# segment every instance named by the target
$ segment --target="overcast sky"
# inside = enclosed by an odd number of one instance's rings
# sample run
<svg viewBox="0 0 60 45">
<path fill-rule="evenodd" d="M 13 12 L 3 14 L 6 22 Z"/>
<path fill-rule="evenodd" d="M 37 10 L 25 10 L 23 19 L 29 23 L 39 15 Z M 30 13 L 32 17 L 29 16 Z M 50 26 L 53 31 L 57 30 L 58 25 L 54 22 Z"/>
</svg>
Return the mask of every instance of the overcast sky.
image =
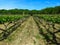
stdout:
<svg viewBox="0 0 60 45">
<path fill-rule="evenodd" d="M 21 9 L 42 9 L 48 7 L 59 6 L 60 4 L 60 0 L 0 0 L 0 9 L 12 9 L 16 8 Z"/>
</svg>

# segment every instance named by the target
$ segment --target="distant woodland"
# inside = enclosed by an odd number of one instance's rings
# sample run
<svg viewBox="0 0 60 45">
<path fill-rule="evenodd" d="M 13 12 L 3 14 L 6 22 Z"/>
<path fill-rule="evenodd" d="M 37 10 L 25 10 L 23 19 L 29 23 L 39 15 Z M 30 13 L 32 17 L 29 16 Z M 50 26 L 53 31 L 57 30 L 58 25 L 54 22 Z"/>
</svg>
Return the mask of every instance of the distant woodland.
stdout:
<svg viewBox="0 0 60 45">
<path fill-rule="evenodd" d="M 14 9 L 10 9 L 8 10 L 4 9 L 0 9 L 0 14 L 60 14 L 60 6 L 56 6 L 54 7 L 50 7 L 39 10 L 35 10 L 23 9 L 16 9 L 18 8 Z"/>
</svg>

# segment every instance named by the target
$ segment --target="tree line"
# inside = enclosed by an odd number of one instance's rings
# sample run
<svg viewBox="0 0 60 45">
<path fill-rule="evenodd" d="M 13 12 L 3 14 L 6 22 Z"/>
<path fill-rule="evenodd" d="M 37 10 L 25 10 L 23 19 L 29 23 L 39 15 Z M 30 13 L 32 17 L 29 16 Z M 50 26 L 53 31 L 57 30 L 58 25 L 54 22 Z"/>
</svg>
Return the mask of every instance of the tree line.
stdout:
<svg viewBox="0 0 60 45">
<path fill-rule="evenodd" d="M 10 9 L 8 10 L 4 9 L 0 9 L 0 14 L 60 14 L 60 6 L 56 6 L 54 7 L 50 7 L 39 10 L 34 10 L 22 9 Z"/>
</svg>

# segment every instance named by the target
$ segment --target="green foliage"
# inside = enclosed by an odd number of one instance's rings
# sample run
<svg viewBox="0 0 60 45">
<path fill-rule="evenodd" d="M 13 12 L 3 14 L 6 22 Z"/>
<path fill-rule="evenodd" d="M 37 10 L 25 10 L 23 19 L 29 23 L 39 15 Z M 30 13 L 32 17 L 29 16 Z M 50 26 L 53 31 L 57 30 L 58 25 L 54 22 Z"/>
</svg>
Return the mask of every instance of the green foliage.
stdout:
<svg viewBox="0 0 60 45">
<path fill-rule="evenodd" d="M 9 16 L 7 15 L 3 15 L 1 16 L 0 17 L 0 23 L 10 22 L 18 20 L 21 18 L 25 17 L 23 16 L 13 15 Z"/>
<path fill-rule="evenodd" d="M 57 7 L 51 7 L 39 10 L 34 10 L 22 9 L 12 9 L 8 10 L 2 9 L 0 10 L 0 14 L 24 14 L 22 13 L 27 14 L 60 14 L 60 6 L 55 6 Z"/>
<path fill-rule="evenodd" d="M 42 16 L 38 16 L 38 17 L 50 22 L 56 23 L 60 23 L 60 16 L 56 15 L 55 16 L 53 15 L 48 16 L 50 15 L 40 15 Z"/>
</svg>

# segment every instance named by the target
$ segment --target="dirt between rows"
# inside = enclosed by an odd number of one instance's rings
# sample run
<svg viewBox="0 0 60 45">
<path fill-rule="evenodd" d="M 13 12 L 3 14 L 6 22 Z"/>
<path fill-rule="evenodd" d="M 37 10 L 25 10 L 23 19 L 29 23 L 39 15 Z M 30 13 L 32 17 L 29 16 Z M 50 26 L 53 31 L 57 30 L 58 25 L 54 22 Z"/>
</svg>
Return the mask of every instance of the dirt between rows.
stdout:
<svg viewBox="0 0 60 45">
<path fill-rule="evenodd" d="M 2 41 L 0 41 L 0 45 L 46 45 L 46 44 L 42 37 L 39 33 L 39 29 L 37 25 L 32 16 L 28 18 L 25 22 L 21 24 L 21 26 L 16 29 L 6 40 Z"/>
</svg>

